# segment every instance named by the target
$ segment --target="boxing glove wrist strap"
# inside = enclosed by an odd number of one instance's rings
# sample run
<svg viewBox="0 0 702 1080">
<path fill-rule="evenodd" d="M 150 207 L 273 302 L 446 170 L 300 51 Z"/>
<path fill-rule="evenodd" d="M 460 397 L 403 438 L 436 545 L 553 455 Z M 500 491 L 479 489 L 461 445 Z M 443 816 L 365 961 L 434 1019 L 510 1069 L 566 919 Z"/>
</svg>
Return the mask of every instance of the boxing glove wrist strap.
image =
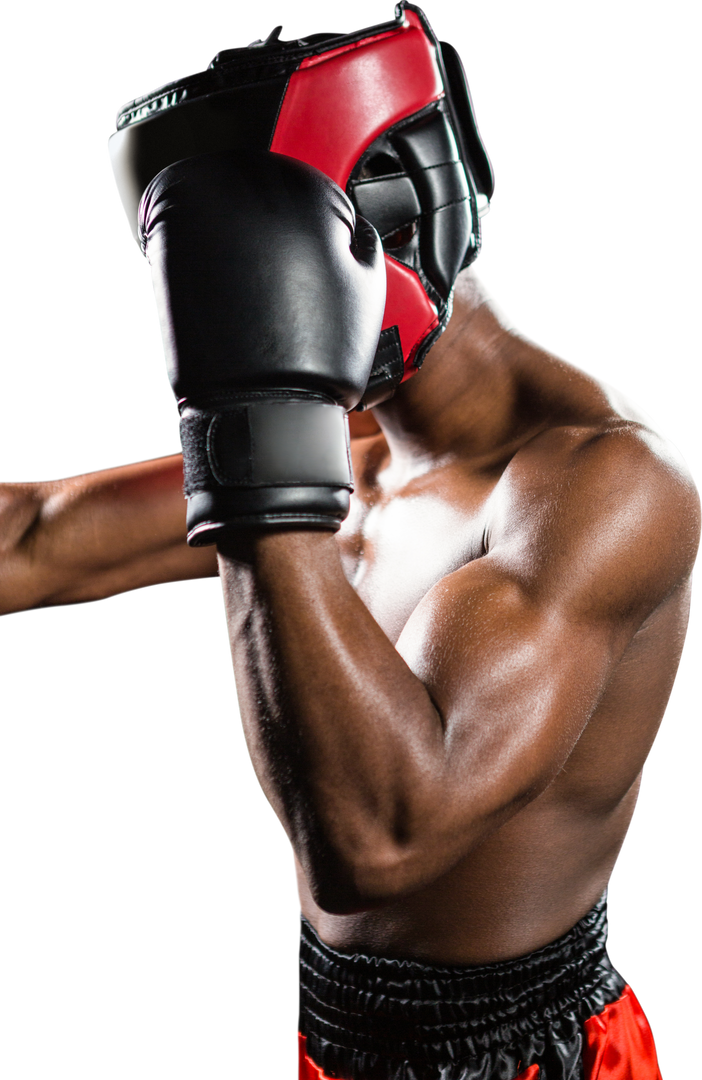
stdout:
<svg viewBox="0 0 702 1080">
<path fill-rule="evenodd" d="M 347 420 L 343 407 L 309 396 L 273 396 L 274 392 L 242 395 L 222 408 L 202 409 L 186 406 L 181 416 L 181 437 L 184 461 L 185 494 L 188 498 L 188 542 L 195 546 L 216 542 L 230 530 L 246 526 L 270 527 L 288 524 L 336 529 L 347 512 L 352 483 Z"/>
</svg>

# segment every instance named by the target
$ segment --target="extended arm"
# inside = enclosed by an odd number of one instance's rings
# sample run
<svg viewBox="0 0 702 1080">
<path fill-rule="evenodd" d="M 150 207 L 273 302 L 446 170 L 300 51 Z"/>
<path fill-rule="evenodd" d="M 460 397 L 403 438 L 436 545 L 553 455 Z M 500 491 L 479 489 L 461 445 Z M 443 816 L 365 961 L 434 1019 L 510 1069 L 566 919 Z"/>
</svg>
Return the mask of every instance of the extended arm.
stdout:
<svg viewBox="0 0 702 1080">
<path fill-rule="evenodd" d="M 41 606 L 94 600 L 147 585 L 217 574 L 213 552 L 189 549 L 185 542 L 185 504 L 182 491 L 182 459 L 179 455 L 54 482 L 0 485 L 0 614 Z"/>
<path fill-rule="evenodd" d="M 145 586 L 218 574 L 213 549 L 192 549 L 185 542 L 185 507 L 181 454 L 52 482 L 0 484 L 0 615 L 42 606 L 92 601 Z M 352 437 L 378 431 L 371 412 L 351 416 Z"/>
</svg>

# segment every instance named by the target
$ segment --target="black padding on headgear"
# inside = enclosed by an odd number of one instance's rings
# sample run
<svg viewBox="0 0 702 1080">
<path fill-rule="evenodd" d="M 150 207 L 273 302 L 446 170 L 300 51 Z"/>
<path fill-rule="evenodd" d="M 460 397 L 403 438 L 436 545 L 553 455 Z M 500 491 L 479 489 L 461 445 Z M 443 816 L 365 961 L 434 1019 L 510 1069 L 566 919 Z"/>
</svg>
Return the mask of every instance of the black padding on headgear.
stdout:
<svg viewBox="0 0 702 1080">
<path fill-rule="evenodd" d="M 357 411 L 364 411 L 388 399 L 400 385 L 404 372 L 404 361 L 398 327 L 393 326 L 381 331 L 371 374 L 362 401 L 357 407 Z"/>
<path fill-rule="evenodd" d="M 174 109 L 168 89 L 164 88 L 162 105 L 156 96 L 132 104 L 132 114 L 143 117 L 132 121 L 123 113 L 122 126 L 109 142 L 116 180 L 135 236 L 137 227 L 138 207 L 143 192 L 154 177 L 166 167 L 180 160 L 217 150 L 266 151 L 288 80 L 287 74 L 223 90 L 188 100 L 188 87 L 178 87 L 184 98 Z"/>
<path fill-rule="evenodd" d="M 347 190 L 359 213 L 374 225 L 392 256 L 417 272 L 429 287 L 434 302 L 446 304 L 458 272 L 477 256 L 479 227 L 475 195 L 460 157 L 455 137 L 443 102 L 438 102 L 385 132 L 368 148 L 353 171 Z M 385 169 L 385 175 L 372 175 Z"/>
<path fill-rule="evenodd" d="M 441 38 L 441 51 L 448 92 L 448 101 L 456 119 L 455 129 L 462 158 L 477 194 L 483 196 L 491 206 L 497 192 L 497 175 L 494 161 L 486 143 L 475 103 L 473 89 L 463 57 L 454 42 Z M 461 269 L 473 266 L 481 259 L 485 246 L 485 219 L 490 213 L 476 216 L 474 223 L 475 242 L 469 248 Z"/>
<path fill-rule="evenodd" d="M 390 136 L 415 185 L 422 210 L 419 239 L 422 268 L 443 301 L 447 300 L 470 246 L 477 218 L 471 200 L 465 169 L 459 158 L 455 138 L 443 111 L 435 109 L 414 123 L 402 125 Z"/>
<path fill-rule="evenodd" d="M 490 201 L 494 191 L 494 177 L 491 164 L 479 133 L 463 64 L 455 48 L 447 42 L 439 42 L 440 51 L 448 83 L 448 97 L 457 122 L 456 127 L 458 137 L 461 144 L 462 155 L 468 164 L 478 191 Z"/>
<path fill-rule="evenodd" d="M 383 241 L 387 240 L 401 228 L 417 220 L 421 214 L 421 207 L 414 183 L 407 175 L 389 175 L 383 177 L 371 178 L 359 181 L 353 189 L 353 199 L 359 213 L 373 224 Z"/>
</svg>

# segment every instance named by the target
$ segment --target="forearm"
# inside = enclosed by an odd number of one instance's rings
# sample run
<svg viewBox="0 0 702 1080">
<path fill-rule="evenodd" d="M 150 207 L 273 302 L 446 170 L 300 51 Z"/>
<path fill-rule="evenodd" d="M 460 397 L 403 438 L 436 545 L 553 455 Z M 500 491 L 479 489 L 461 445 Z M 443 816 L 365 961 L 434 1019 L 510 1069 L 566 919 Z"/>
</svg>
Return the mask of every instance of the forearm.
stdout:
<svg viewBox="0 0 702 1080">
<path fill-rule="evenodd" d="M 347 898 L 380 898 L 399 888 L 418 885 L 417 874 L 432 877 L 436 870 L 426 851 L 416 852 L 428 822 L 416 820 L 425 810 L 430 791 L 440 785 L 446 758 L 442 722 L 422 682 L 414 675 L 344 577 L 334 536 L 326 533 L 291 532 L 258 537 L 245 557 L 219 556 L 241 712 L 254 764 L 266 793 L 280 816 L 313 885 L 323 893 L 325 905 L 343 906 Z"/>
<path fill-rule="evenodd" d="M 0 612 L 5 613 L 39 606 L 92 600 L 151 584 L 217 573 L 213 551 L 193 551 L 185 543 L 185 510 L 182 492 L 182 466 L 180 456 L 171 457 L 54 482 L 0 486 Z"/>
</svg>

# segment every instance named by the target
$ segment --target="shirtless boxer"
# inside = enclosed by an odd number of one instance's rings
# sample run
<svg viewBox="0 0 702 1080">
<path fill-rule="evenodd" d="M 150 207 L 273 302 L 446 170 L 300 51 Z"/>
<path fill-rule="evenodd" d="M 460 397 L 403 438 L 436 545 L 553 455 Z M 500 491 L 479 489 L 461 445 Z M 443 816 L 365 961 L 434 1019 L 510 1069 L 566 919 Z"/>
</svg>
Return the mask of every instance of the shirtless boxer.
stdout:
<svg viewBox="0 0 702 1080">
<path fill-rule="evenodd" d="M 695 490 L 671 453 L 631 412 L 582 375 L 503 328 L 469 272 L 458 279 L 452 320 L 421 372 L 375 409 L 379 429 L 361 413 L 355 420 L 369 429 L 353 441 L 354 505 L 340 532 L 259 528 L 238 544 L 231 534 L 219 555 L 242 712 L 258 773 L 292 840 L 299 858 L 303 924 L 302 1077 L 402 1078 L 547 1077 L 653 1078 L 658 1074 L 652 1042 L 634 997 L 605 959 L 603 892 L 632 813 L 640 774 L 671 689 L 686 621 L 689 580 L 700 528 Z M 16 524 L 4 587 L 8 609 L 92 597 L 154 581 L 213 572 L 211 553 L 187 550 L 177 539 L 183 522 L 177 461 L 116 472 L 107 491 L 100 478 L 20 491 L 7 504 Z M 76 549 L 82 521 L 103 518 L 120 505 L 125 495 L 128 524 L 118 545 L 109 527 L 87 545 L 92 572 L 42 570 L 42 561 Z M 63 545 L 50 511 L 70 499 Z"/>
</svg>

